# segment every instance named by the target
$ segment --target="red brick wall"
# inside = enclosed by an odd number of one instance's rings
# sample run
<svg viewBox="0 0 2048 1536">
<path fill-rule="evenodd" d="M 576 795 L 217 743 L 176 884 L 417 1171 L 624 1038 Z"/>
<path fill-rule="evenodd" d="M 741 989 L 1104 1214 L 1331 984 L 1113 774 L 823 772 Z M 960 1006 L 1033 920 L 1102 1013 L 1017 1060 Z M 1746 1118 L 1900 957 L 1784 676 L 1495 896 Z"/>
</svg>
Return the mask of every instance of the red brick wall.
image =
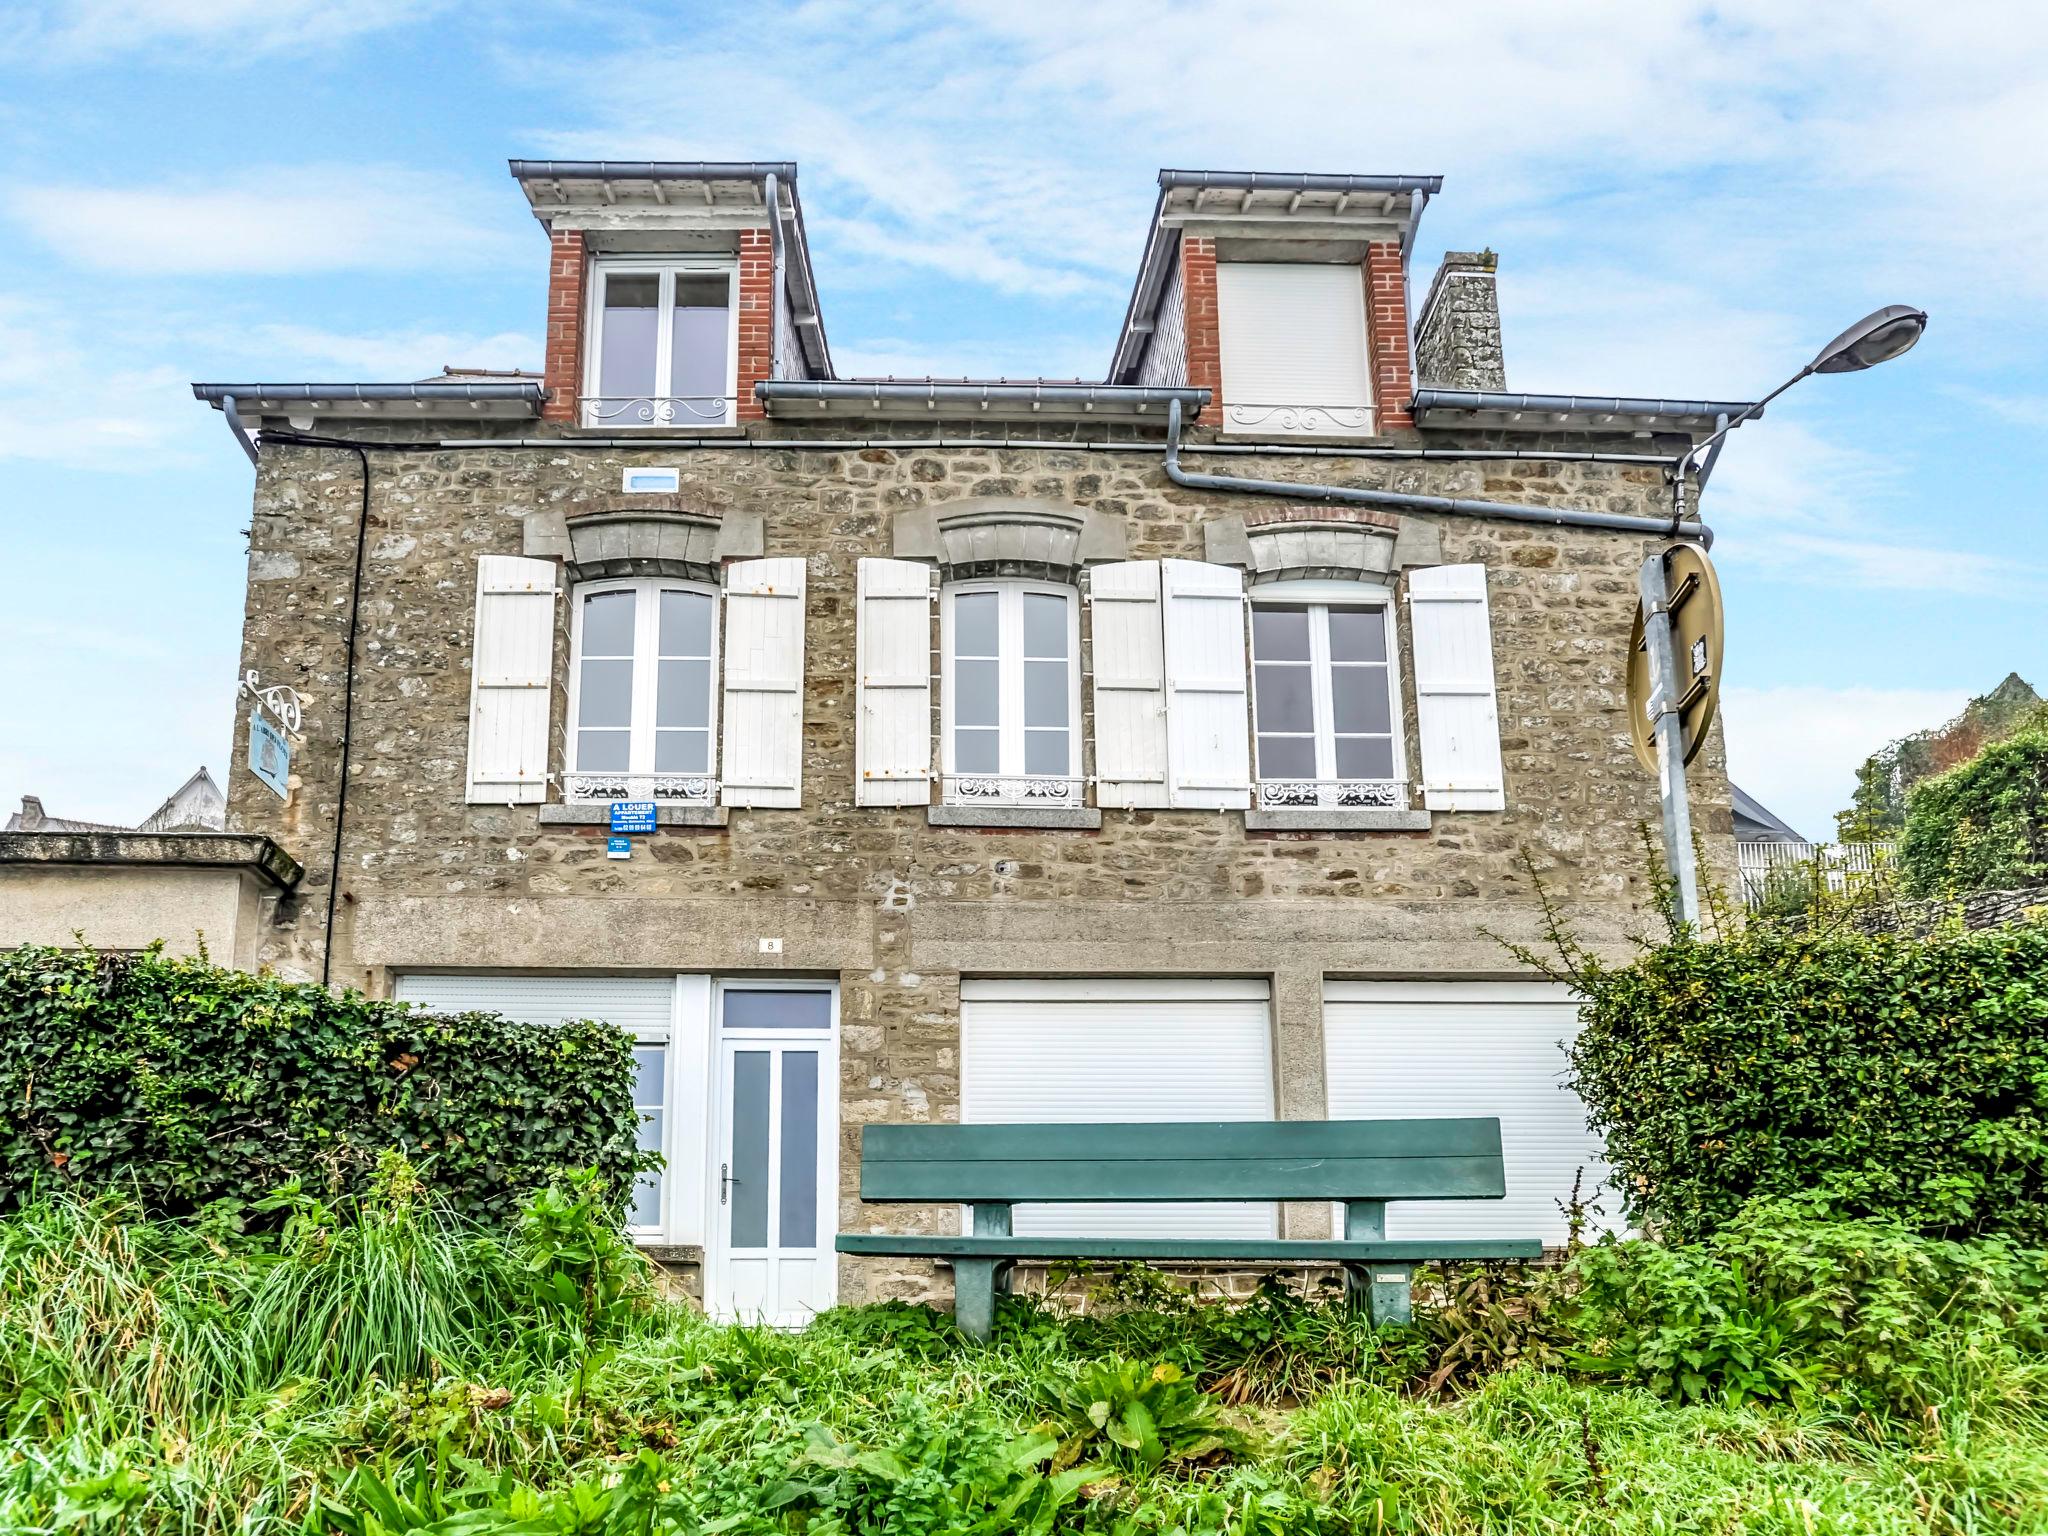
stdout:
<svg viewBox="0 0 2048 1536">
<path fill-rule="evenodd" d="M 569 423 L 577 418 L 577 401 L 582 385 L 583 335 L 587 265 L 584 237 L 581 231 L 551 232 L 544 380 L 548 398 L 541 414 L 544 420 Z"/>
<path fill-rule="evenodd" d="M 1211 390 L 1211 404 L 1203 418 L 1213 425 L 1221 422 L 1222 389 L 1220 367 L 1220 340 L 1215 248 L 1212 239 L 1183 237 L 1180 249 L 1186 356 L 1186 381 L 1189 386 Z"/>
<path fill-rule="evenodd" d="M 772 242 L 768 228 L 741 230 L 739 238 L 739 292 L 737 382 L 737 420 L 760 420 L 766 415 L 753 390 L 756 383 L 770 377 L 774 328 Z"/>
<path fill-rule="evenodd" d="M 1407 335 L 1407 297 L 1399 243 L 1370 242 L 1365 267 L 1367 316 L 1377 431 L 1413 428 L 1414 422 L 1410 409 L 1413 392 L 1412 362 Z"/>
</svg>

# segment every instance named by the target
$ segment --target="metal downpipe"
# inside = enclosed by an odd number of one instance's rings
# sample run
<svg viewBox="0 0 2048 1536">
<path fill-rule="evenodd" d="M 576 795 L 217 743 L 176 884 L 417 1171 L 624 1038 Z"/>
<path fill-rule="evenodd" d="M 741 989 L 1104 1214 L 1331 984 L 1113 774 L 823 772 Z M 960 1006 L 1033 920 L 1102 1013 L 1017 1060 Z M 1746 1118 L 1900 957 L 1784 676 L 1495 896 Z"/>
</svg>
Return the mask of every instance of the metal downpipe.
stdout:
<svg viewBox="0 0 2048 1536">
<path fill-rule="evenodd" d="M 1675 529 L 1671 518 L 1546 507 L 1370 489 L 1227 477 L 1187 471 L 1179 464 L 1181 413 L 1179 401 L 1169 401 L 1164 469 L 1169 481 L 1184 488 L 1275 496 L 1300 501 L 1322 501 L 1406 511 L 1442 513 L 1559 526 L 1577 527 L 1695 539 L 1704 547 L 1712 547 L 1713 532 L 1700 522 Z"/>
<path fill-rule="evenodd" d="M 233 435 L 253 466 L 258 465 L 258 449 L 243 419 L 239 414 L 235 397 L 231 395 L 221 395 L 220 402 L 223 413 Z"/>
</svg>

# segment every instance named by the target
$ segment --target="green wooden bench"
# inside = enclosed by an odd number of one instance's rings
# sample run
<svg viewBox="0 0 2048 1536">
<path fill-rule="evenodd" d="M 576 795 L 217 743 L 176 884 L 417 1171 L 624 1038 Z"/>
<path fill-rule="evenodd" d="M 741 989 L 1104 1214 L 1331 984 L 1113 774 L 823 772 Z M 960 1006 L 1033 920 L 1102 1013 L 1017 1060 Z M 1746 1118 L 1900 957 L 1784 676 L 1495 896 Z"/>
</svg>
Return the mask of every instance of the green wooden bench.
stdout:
<svg viewBox="0 0 2048 1536">
<path fill-rule="evenodd" d="M 969 1205 L 972 1231 L 965 1235 L 839 1234 L 837 1250 L 846 1254 L 920 1257 L 950 1262 L 954 1271 L 956 1322 L 974 1338 L 989 1336 L 996 1290 L 1016 1262 L 1025 1260 L 1284 1261 L 1341 1265 L 1349 1293 L 1378 1322 L 1408 1322 L 1413 1268 L 1426 1260 L 1534 1259 L 1543 1252 L 1540 1239 L 1389 1241 L 1384 1236 L 1386 1202 L 1415 1199 L 1499 1199 L 1506 1193 L 1499 1121 L 1478 1118 L 1352 1121 L 865 1126 L 861 1143 L 861 1195 L 864 1202 Z M 1012 1236 L 1012 1205 L 1039 1202 L 1338 1201 L 1346 1206 L 1345 1234 L 1339 1241 Z"/>
</svg>

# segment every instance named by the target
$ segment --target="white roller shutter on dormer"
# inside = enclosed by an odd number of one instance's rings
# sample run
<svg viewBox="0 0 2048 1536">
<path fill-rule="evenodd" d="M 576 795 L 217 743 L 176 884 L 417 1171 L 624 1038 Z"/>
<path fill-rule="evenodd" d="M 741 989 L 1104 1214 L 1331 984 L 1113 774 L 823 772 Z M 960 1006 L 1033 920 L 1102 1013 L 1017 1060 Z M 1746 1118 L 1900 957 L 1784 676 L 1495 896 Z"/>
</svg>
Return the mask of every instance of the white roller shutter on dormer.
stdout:
<svg viewBox="0 0 2048 1536">
<path fill-rule="evenodd" d="M 466 802 L 513 805 L 545 800 L 555 627 L 556 564 L 549 560 L 487 554 L 479 558 L 471 666 L 472 677 Z"/>
<path fill-rule="evenodd" d="M 1250 804 L 1250 765 L 1243 572 L 1234 567 L 1184 560 L 1160 561 L 1162 597 L 1169 800 L 1175 807 L 1244 808 Z"/>
<path fill-rule="evenodd" d="M 1094 566 L 1088 571 L 1092 659 L 1097 804 L 1103 808 L 1168 806 L 1166 701 L 1161 604 L 1161 570 L 1159 561 L 1125 561 Z"/>
<path fill-rule="evenodd" d="M 1417 569 L 1408 573 L 1407 581 L 1425 807 L 1434 811 L 1497 811 L 1505 809 L 1504 788 L 1485 566 L 1471 564 Z"/>
<path fill-rule="evenodd" d="M 1297 434 L 1355 434 L 1371 432 L 1373 402 L 1366 335 L 1364 272 L 1357 264 L 1221 262 L 1216 268 L 1224 430 Z"/>
<path fill-rule="evenodd" d="M 857 643 L 856 803 L 863 805 L 928 805 L 932 758 L 931 694 L 933 569 L 917 562 L 871 557 L 857 561 Z"/>
<path fill-rule="evenodd" d="M 801 804 L 802 718 L 806 566 L 800 557 L 734 561 L 725 570 L 722 801 L 726 806 L 795 807 Z"/>
</svg>

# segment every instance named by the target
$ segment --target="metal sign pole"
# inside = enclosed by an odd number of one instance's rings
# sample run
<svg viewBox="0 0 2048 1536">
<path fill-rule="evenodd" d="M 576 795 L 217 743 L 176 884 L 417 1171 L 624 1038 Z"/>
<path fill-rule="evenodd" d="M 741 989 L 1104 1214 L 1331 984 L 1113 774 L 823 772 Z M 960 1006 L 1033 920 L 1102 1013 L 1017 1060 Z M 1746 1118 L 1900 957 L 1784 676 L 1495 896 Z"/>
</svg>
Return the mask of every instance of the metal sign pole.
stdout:
<svg viewBox="0 0 2048 1536">
<path fill-rule="evenodd" d="M 1679 921 L 1697 931 L 1700 921 L 1695 854 L 1691 833 L 1681 721 L 1677 708 L 1678 691 L 1667 578 L 1662 550 L 1647 558 L 1639 570 L 1639 589 L 1644 615 L 1644 634 L 1652 684 L 1649 708 L 1658 756 L 1663 838 L 1668 871 L 1676 890 Z"/>
</svg>

